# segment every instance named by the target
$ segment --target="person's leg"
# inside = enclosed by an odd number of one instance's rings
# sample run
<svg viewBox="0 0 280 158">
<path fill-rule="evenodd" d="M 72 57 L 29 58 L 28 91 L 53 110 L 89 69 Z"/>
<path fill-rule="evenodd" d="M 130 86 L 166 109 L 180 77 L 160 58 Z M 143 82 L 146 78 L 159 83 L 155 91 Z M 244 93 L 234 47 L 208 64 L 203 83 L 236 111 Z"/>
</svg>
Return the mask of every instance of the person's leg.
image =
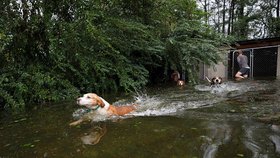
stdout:
<svg viewBox="0 0 280 158">
<path fill-rule="evenodd" d="M 241 75 L 243 74 L 239 71 L 238 71 L 235 76 L 237 78 L 245 78 Z"/>
<path fill-rule="evenodd" d="M 243 77 L 246 78 L 248 78 L 249 73 L 250 69 L 246 68 L 243 73 Z"/>
</svg>

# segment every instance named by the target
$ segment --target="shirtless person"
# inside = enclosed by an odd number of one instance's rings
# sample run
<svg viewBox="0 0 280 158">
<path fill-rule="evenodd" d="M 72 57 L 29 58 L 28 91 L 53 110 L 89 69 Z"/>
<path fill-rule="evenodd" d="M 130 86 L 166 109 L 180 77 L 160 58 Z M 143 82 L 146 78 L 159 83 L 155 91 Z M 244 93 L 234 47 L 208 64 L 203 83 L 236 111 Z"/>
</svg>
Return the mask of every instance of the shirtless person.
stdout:
<svg viewBox="0 0 280 158">
<path fill-rule="evenodd" d="M 249 74 L 250 68 L 248 65 L 248 59 L 246 55 L 243 55 L 243 54 L 242 50 L 238 50 L 237 53 L 238 54 L 237 61 L 239 65 L 240 69 L 236 74 L 235 77 L 238 79 L 242 79 L 247 78 Z"/>
</svg>

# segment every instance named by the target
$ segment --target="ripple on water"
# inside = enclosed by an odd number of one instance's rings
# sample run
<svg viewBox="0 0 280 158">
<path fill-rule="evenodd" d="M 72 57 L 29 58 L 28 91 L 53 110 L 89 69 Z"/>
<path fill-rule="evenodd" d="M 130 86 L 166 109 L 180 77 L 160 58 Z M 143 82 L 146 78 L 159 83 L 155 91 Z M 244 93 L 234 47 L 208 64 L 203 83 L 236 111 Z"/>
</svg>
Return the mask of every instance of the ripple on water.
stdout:
<svg viewBox="0 0 280 158">
<path fill-rule="evenodd" d="M 280 153 L 280 136 L 276 135 L 272 135 L 269 137 L 270 139 L 273 143 L 275 147 L 275 152 Z"/>
</svg>

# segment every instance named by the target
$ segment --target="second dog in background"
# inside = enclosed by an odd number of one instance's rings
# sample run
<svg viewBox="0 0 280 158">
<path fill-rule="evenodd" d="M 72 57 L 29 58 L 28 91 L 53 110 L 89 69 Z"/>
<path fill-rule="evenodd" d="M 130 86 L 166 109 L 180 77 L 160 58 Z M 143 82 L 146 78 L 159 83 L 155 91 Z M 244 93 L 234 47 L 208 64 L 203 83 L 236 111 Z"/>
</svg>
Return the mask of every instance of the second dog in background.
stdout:
<svg viewBox="0 0 280 158">
<path fill-rule="evenodd" d="M 185 81 L 183 80 L 178 80 L 177 83 L 178 86 L 184 86 L 185 85 Z"/>
<path fill-rule="evenodd" d="M 210 80 L 207 76 L 206 78 L 210 84 L 211 87 L 220 85 L 220 83 L 221 85 L 223 81 L 221 77 L 216 76 L 214 77 Z"/>
<path fill-rule="evenodd" d="M 184 86 L 185 84 L 185 80 L 181 79 L 181 77 L 180 73 L 176 70 L 174 70 L 174 71 L 171 75 L 171 79 L 176 82 L 178 86 Z"/>
</svg>

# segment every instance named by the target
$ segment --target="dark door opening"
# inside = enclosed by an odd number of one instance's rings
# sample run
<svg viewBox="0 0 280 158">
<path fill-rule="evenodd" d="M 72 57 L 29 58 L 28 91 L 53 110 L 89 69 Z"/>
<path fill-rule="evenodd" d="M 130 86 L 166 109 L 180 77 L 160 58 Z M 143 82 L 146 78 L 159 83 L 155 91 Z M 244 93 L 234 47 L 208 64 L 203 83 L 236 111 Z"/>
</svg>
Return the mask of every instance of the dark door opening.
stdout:
<svg viewBox="0 0 280 158">
<path fill-rule="evenodd" d="M 266 48 L 252 49 L 247 49 L 242 52 L 248 57 L 248 64 L 251 68 L 250 77 L 253 78 L 272 77 L 276 77 L 277 73 L 277 65 L 278 47 L 264 47 Z M 236 59 L 237 57 L 236 53 L 232 51 L 230 51 L 228 55 L 228 78 L 234 79 L 235 74 L 236 74 L 239 69 L 239 67 Z"/>
<path fill-rule="evenodd" d="M 271 48 L 254 49 L 253 54 L 253 76 L 256 77 L 276 77 L 277 73 L 277 54 L 278 48 L 276 47 L 269 47 Z"/>
<path fill-rule="evenodd" d="M 237 53 L 233 52 L 235 51 L 230 51 L 230 53 L 228 55 L 228 76 L 229 80 L 230 78 L 234 79 L 235 78 L 235 74 L 240 70 L 237 60 Z M 248 60 L 248 64 L 251 68 L 250 62 L 251 64 L 251 60 L 250 55 L 252 51 L 252 49 L 245 49 L 244 51 L 243 49 L 243 54 L 247 56 Z M 250 74 L 249 77 L 251 76 Z"/>
</svg>

